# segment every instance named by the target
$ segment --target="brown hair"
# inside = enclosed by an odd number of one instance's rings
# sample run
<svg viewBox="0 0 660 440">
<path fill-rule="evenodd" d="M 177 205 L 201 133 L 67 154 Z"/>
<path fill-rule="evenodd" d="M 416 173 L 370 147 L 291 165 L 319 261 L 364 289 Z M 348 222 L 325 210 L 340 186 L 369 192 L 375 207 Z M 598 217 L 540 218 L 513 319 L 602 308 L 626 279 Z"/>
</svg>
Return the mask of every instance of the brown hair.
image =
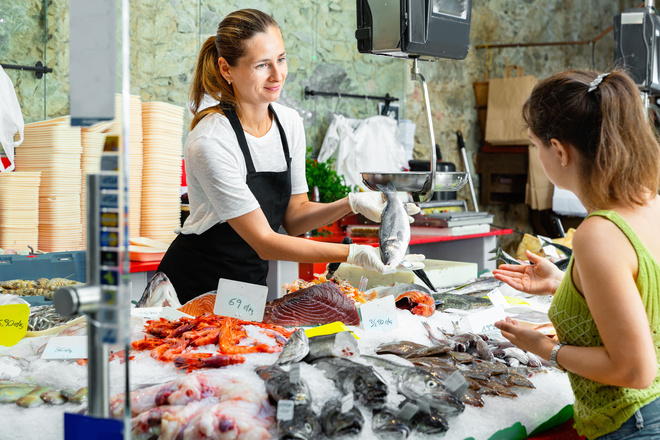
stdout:
<svg viewBox="0 0 660 440">
<path fill-rule="evenodd" d="M 189 94 L 190 104 L 190 109 L 194 117 L 191 123 L 191 131 L 205 115 L 212 113 L 222 113 L 222 105 L 231 105 L 240 117 L 241 110 L 232 88 L 222 76 L 218 64 L 218 58 L 223 57 L 230 66 L 236 66 L 240 58 L 244 56 L 246 51 L 246 42 L 259 33 L 267 32 L 269 27 L 274 26 L 279 29 L 278 25 L 272 17 L 256 9 L 242 9 L 227 15 L 220 23 L 216 35 L 208 38 L 203 44 L 199 54 L 195 73 Z M 220 102 L 220 104 L 198 111 L 205 94 Z"/>
<path fill-rule="evenodd" d="M 643 105 L 638 88 L 630 77 L 622 71 L 612 71 L 590 92 L 591 83 L 599 76 L 596 72 L 584 70 L 569 70 L 553 75 L 537 84 L 523 107 L 523 117 L 530 131 L 542 141 L 545 147 L 549 147 L 552 138 L 576 148 L 580 156 L 578 163 L 584 201 L 590 208 L 606 208 L 617 202 L 628 205 L 644 204 L 647 190 L 656 193 L 660 187 L 660 146 Z"/>
</svg>

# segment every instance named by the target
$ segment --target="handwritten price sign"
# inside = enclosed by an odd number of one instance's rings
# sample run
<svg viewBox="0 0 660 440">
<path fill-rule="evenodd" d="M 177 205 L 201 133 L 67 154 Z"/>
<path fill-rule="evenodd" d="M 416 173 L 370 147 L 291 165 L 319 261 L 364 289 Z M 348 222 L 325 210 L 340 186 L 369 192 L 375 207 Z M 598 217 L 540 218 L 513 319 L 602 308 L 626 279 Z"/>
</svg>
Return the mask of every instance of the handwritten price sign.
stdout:
<svg viewBox="0 0 660 440">
<path fill-rule="evenodd" d="M 52 337 L 48 342 L 41 357 L 43 359 L 87 359 L 87 336 L 63 336 L 61 337 Z"/>
<path fill-rule="evenodd" d="M 359 311 L 361 318 L 361 323 L 365 331 L 384 331 L 393 329 L 398 327 L 398 321 L 396 315 L 396 308 L 393 296 L 386 296 L 386 297 L 368 302 L 359 306 Z"/>
<path fill-rule="evenodd" d="M 5 346 L 9 347 L 14 345 L 20 341 L 26 334 L 30 309 L 27 304 L 8 304 L 0 306 L 0 346 Z"/>
<path fill-rule="evenodd" d="M 268 291 L 268 287 L 264 286 L 224 279 L 220 279 L 219 281 L 214 309 L 214 313 L 218 315 L 234 317 L 246 320 L 260 322 L 263 318 Z"/>
</svg>

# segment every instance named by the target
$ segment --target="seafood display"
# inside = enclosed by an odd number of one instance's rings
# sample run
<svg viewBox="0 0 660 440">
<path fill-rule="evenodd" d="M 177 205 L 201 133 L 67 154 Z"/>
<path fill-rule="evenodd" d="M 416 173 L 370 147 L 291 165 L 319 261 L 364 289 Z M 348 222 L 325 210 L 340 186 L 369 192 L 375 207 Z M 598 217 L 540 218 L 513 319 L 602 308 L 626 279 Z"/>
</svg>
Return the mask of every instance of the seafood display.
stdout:
<svg viewBox="0 0 660 440">
<path fill-rule="evenodd" d="M 41 278 L 37 280 L 22 280 L 18 279 L 5 281 L 0 281 L 0 294 L 11 294 L 21 296 L 42 296 L 46 299 L 51 300 L 55 291 L 62 287 L 83 285 L 80 282 L 63 278 Z"/>
<path fill-rule="evenodd" d="M 353 286 L 347 281 L 335 276 L 330 280 L 326 280 L 326 275 L 320 275 L 319 277 L 309 281 L 299 279 L 291 283 L 285 283 L 282 287 L 284 295 L 303 289 L 324 283 L 330 281 L 336 284 L 343 293 L 357 304 L 363 304 L 376 298 L 377 294 L 374 290 L 369 293 L 363 292 Z"/>
<path fill-rule="evenodd" d="M 266 305 L 263 322 L 283 326 L 304 326 L 325 324 L 338 321 L 348 325 L 358 325 L 360 321 L 359 315 L 354 302 L 343 293 L 334 282 L 327 282 L 301 289 L 274 300 Z"/>
<path fill-rule="evenodd" d="M 410 241 L 411 234 L 407 211 L 403 202 L 399 200 L 395 186 L 391 182 L 385 186 L 377 185 L 378 189 L 386 196 L 387 201 L 382 213 L 381 223 L 379 229 L 379 243 L 381 258 L 384 264 L 393 267 L 397 267 L 404 257 Z"/>
<path fill-rule="evenodd" d="M 283 340 L 292 333 L 286 329 L 272 325 L 242 320 L 215 315 L 203 315 L 193 318 L 183 317 L 176 321 L 169 321 L 163 318 L 147 321 L 144 332 L 154 337 L 133 341 L 131 345 L 134 350 L 150 350 L 151 357 L 164 362 L 173 362 L 179 368 L 185 369 L 189 372 L 202 368 L 218 368 L 244 362 L 245 358 L 240 354 L 253 353 L 266 353 L 279 352 L 284 344 Z M 270 345 L 254 340 L 252 345 L 244 345 L 250 340 L 244 327 L 247 325 L 259 326 L 264 329 L 263 333 L 273 339 L 274 345 Z M 194 349 L 209 345 L 217 346 L 216 354 L 199 352 Z"/>
<path fill-rule="evenodd" d="M 276 364 L 283 365 L 303 361 L 309 363 L 325 357 L 350 357 L 359 353 L 357 342 L 354 336 L 349 331 L 345 331 L 327 335 L 321 335 L 310 338 L 307 337 L 303 329 L 299 329 L 293 333 L 284 346 Z"/>
<path fill-rule="evenodd" d="M 216 300 L 216 291 L 212 291 L 201 295 L 189 301 L 182 306 L 177 309 L 182 312 L 195 317 L 200 316 L 206 314 L 212 314 L 213 312 Z"/>
<path fill-rule="evenodd" d="M 163 384 L 132 392 L 130 396 L 132 419 L 132 437 L 136 439 L 225 439 L 271 439 L 269 430 L 273 424 L 274 416 L 272 409 L 268 403 L 264 388 L 255 383 L 255 378 L 238 375 L 223 371 L 215 371 L 203 373 L 193 373 Z M 118 418 L 122 416 L 125 397 L 122 393 L 111 398 L 111 416 Z"/>
<path fill-rule="evenodd" d="M 272 403 L 276 405 L 281 401 L 289 401 L 294 403 L 293 416 L 290 420 L 279 420 L 277 426 L 277 438 L 286 439 L 312 440 L 318 438 L 321 431 L 321 423 L 318 417 L 311 408 L 311 394 L 305 381 L 295 377 L 275 364 L 257 367 L 256 372 L 263 380 L 269 397 Z"/>
<path fill-rule="evenodd" d="M 405 292 L 396 297 L 395 302 L 396 307 L 400 309 L 408 310 L 413 314 L 425 317 L 431 316 L 436 311 L 435 300 L 431 295 L 420 290 L 411 290 L 406 292 Z"/>
<path fill-rule="evenodd" d="M 87 387 L 76 390 L 59 390 L 49 386 L 44 386 L 7 380 L 0 380 L 0 403 L 14 403 L 19 406 L 26 408 L 32 408 L 46 404 L 53 405 L 61 405 L 68 402 L 76 404 L 81 404 L 86 402 L 87 396 Z"/>
<path fill-rule="evenodd" d="M 33 332 L 46 330 L 55 327 L 65 324 L 78 318 L 81 315 L 75 315 L 65 318 L 58 314 L 53 305 L 44 305 L 40 306 L 32 306 L 30 309 L 30 313 L 28 321 L 28 330 Z"/>
</svg>

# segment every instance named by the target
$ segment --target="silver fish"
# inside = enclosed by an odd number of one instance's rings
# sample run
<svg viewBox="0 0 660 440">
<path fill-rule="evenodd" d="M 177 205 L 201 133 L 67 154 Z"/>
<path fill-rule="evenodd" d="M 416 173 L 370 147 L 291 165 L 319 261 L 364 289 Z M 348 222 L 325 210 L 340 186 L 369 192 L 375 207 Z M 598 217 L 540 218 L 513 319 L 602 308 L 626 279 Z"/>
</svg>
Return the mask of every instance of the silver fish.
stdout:
<svg viewBox="0 0 660 440">
<path fill-rule="evenodd" d="M 156 272 L 147 285 L 142 295 L 141 299 L 137 302 L 136 307 L 171 307 L 177 309 L 181 307 L 178 297 L 174 288 L 168 277 L 163 272 Z"/>
<path fill-rule="evenodd" d="M 289 337 L 282 349 L 282 351 L 276 362 L 279 365 L 284 365 L 301 361 L 309 352 L 309 339 L 306 334 L 304 329 L 298 329 Z"/>
<path fill-rule="evenodd" d="M 363 356 L 363 358 L 373 365 L 383 367 L 392 373 L 394 377 L 398 391 L 406 397 L 415 402 L 419 402 L 437 410 L 446 416 L 456 415 L 464 411 L 465 407 L 458 397 L 449 391 L 440 380 L 421 368 L 414 366 L 403 366 L 385 359 L 381 356 Z"/>
<path fill-rule="evenodd" d="M 332 380 L 340 391 L 346 394 L 352 392 L 355 400 L 369 408 L 376 409 L 382 408 L 386 400 L 388 388 L 386 383 L 376 372 L 373 367 L 357 363 L 344 358 L 323 358 L 314 362 L 313 365 L 322 370 L 328 378 Z"/>
<path fill-rule="evenodd" d="M 501 286 L 503 282 L 492 277 L 486 277 L 473 280 L 458 286 L 453 287 L 445 290 L 442 290 L 438 293 L 450 293 L 456 295 L 462 295 L 482 293 L 487 293 Z"/>
<path fill-rule="evenodd" d="M 388 183 L 387 186 L 377 185 L 378 189 L 382 191 L 387 198 L 387 202 L 382 213 L 381 224 L 379 228 L 379 243 L 381 258 L 384 264 L 390 266 L 395 267 L 399 265 L 405 256 L 411 235 L 407 212 L 404 204 L 399 199 L 397 195 L 396 189 L 392 183 Z"/>
<path fill-rule="evenodd" d="M 257 367 L 256 372 L 265 382 L 267 392 L 272 401 L 277 402 L 281 400 L 292 400 L 296 406 L 308 406 L 311 402 L 311 394 L 305 382 L 301 381 L 297 383 L 291 383 L 289 373 L 285 371 L 277 365 L 265 365 Z"/>
<path fill-rule="evenodd" d="M 326 436 L 330 438 L 340 437 L 359 434 L 362 430 L 364 423 L 364 418 L 359 409 L 355 406 L 346 412 L 342 412 L 342 402 L 337 399 L 330 399 L 323 407 L 321 411 L 321 425 Z"/>
<path fill-rule="evenodd" d="M 18 386 L 7 386 L 0 389 L 0 403 L 11 403 L 16 401 L 34 390 L 36 386 L 26 385 L 20 385 Z"/>
<path fill-rule="evenodd" d="M 59 390 L 52 389 L 45 392 L 40 395 L 41 399 L 48 403 L 52 405 L 58 405 L 63 404 L 67 402 L 67 400 Z"/>
<path fill-rule="evenodd" d="M 409 437 L 412 430 L 409 421 L 399 416 L 396 412 L 389 409 L 384 409 L 379 411 L 374 412 L 372 422 L 372 430 L 379 439 L 388 440 L 403 440 Z"/>
<path fill-rule="evenodd" d="M 308 405 L 296 405 L 294 408 L 294 414 L 292 419 L 288 421 L 278 421 L 277 430 L 277 439 L 286 440 L 317 440 L 321 435 L 321 424 L 318 418 Z"/>
</svg>

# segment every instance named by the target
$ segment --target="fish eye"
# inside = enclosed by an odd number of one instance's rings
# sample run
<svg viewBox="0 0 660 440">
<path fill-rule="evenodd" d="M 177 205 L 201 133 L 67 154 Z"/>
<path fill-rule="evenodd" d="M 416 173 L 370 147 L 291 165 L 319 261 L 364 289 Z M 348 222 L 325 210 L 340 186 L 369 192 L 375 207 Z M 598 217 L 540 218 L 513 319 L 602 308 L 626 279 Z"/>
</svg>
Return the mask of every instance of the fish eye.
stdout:
<svg viewBox="0 0 660 440">
<path fill-rule="evenodd" d="M 437 387 L 437 383 L 435 381 L 431 380 L 430 380 L 428 381 L 427 382 L 427 387 L 429 388 L 433 388 Z"/>
<path fill-rule="evenodd" d="M 309 423 L 305 423 L 304 428 L 306 432 L 311 434 L 313 430 L 311 424 Z"/>
</svg>

